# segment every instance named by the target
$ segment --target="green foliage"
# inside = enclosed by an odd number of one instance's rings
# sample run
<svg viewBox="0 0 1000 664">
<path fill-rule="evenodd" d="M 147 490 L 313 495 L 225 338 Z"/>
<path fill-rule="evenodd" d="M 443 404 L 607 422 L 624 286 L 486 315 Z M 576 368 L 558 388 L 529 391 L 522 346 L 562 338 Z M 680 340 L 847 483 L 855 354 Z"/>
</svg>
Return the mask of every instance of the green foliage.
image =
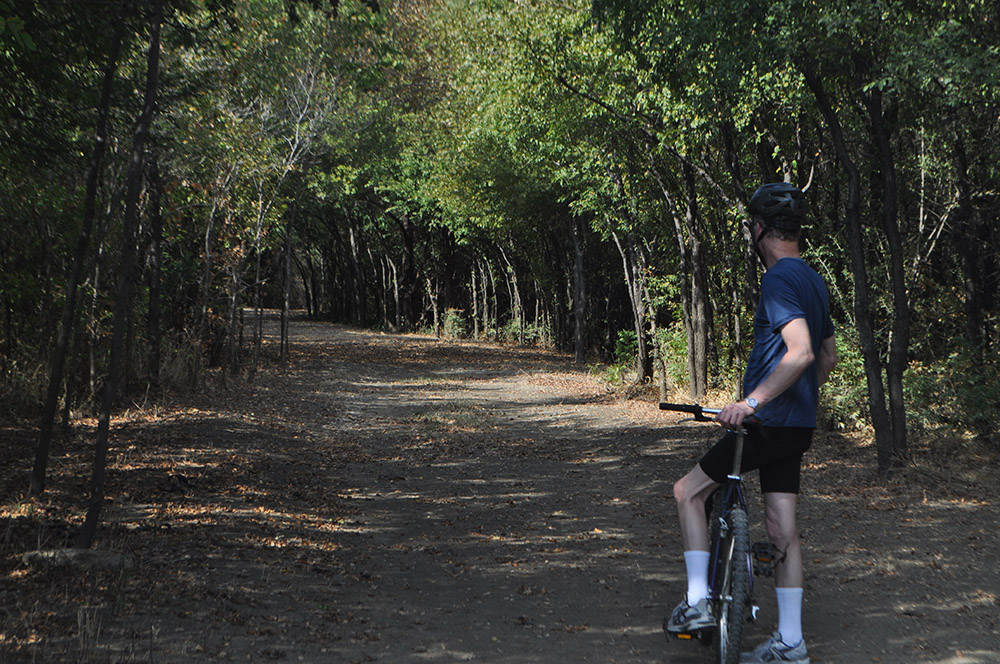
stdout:
<svg viewBox="0 0 1000 664">
<path fill-rule="evenodd" d="M 164 31 L 163 92 L 153 135 L 164 180 L 163 281 L 167 354 L 181 357 L 162 368 L 169 384 L 186 383 L 261 285 L 274 307 L 281 291 L 283 242 L 291 224 L 294 272 L 316 315 L 403 330 L 419 321 L 423 283 L 434 282 L 447 336 L 465 337 L 473 324 L 470 272 L 477 268 L 477 314 L 499 339 L 571 347 L 576 250 L 581 251 L 586 288 L 586 341 L 614 359 L 608 375 L 621 382 L 633 371 L 639 342 L 627 329 L 634 324 L 622 277 L 622 256 L 632 251 L 647 290 L 644 315 L 657 318 L 659 347 L 671 384 L 689 382 L 682 303 L 690 300 L 695 270 L 703 270 L 711 321 L 710 373 L 717 389 L 733 389 L 746 354 L 754 287 L 738 225 L 748 190 L 766 179 L 811 183 L 806 257 L 829 283 L 842 361 L 824 391 L 828 419 L 841 428 L 864 426 L 867 416 L 866 378 L 853 320 L 855 283 L 843 221 L 847 184 L 802 67 L 812 64 L 841 116 L 847 149 L 862 173 L 861 205 L 877 350 L 881 357 L 891 338 L 894 309 L 881 215 L 880 169 L 865 103 L 878 94 L 891 129 L 900 196 L 898 213 L 914 332 L 906 393 L 916 422 L 984 429 L 993 422 L 976 413 L 976 402 L 995 404 L 997 367 L 951 351 L 966 345 L 965 304 L 970 279 L 985 293 L 996 292 L 1000 237 L 988 225 L 998 217 L 1000 53 L 996 3 L 876 3 L 724 0 L 698 4 L 679 0 L 534 2 L 419 0 L 339 3 L 238 0 L 170 3 Z M 3 331 L 7 394 L 34 394 L 24 356 L 45 357 L 80 225 L 83 176 L 93 144 L 94 106 L 116 23 L 83 3 L 22 3 L 0 0 L 0 221 L 0 301 L 7 315 Z M 145 22 L 140 14 L 123 14 L 123 53 L 111 112 L 112 140 L 99 188 L 98 245 L 88 257 L 86 326 L 78 351 L 102 354 L 117 258 L 120 184 L 144 61 Z M 987 349 L 999 339 L 997 298 L 984 297 L 982 333 Z M 940 403 L 941 420 L 922 414 L 926 402 Z M 150 302 L 145 291 L 136 303 L 136 322 Z M 141 357 L 145 335 L 136 332 L 134 354 Z"/>
<path fill-rule="evenodd" d="M 690 382 L 687 362 L 688 346 L 686 331 L 682 322 L 678 322 L 670 326 L 659 329 L 656 341 L 661 354 L 666 372 L 666 382 L 678 390 L 687 388 Z"/>
<path fill-rule="evenodd" d="M 459 309 L 450 308 L 446 311 L 443 323 L 443 334 L 445 338 L 454 339 L 461 339 L 467 337 L 467 323 L 463 311 Z"/>
<path fill-rule="evenodd" d="M 8 44 L 24 50 L 35 50 L 36 46 L 31 36 L 24 28 L 24 20 L 14 12 L 14 6 L 12 0 L 0 0 L 0 48 Z"/>
<path fill-rule="evenodd" d="M 912 362 L 906 377 L 907 398 L 911 406 L 908 416 L 917 427 L 960 434 L 971 433 L 989 437 L 994 435 L 1000 425 L 1000 368 L 993 353 L 988 358 L 964 348 L 952 352 L 941 360 L 932 363 Z"/>
<path fill-rule="evenodd" d="M 638 343 L 637 336 L 634 330 L 620 330 L 617 335 L 616 345 L 614 351 L 614 359 L 616 364 L 625 365 L 633 365 L 638 352 Z"/>
<path fill-rule="evenodd" d="M 0 418 L 12 420 L 28 416 L 34 416 L 41 411 L 41 405 L 45 392 L 47 377 L 44 364 L 39 361 L 37 356 L 25 354 L 19 357 L 15 356 L 0 355 Z"/>
<path fill-rule="evenodd" d="M 819 426 L 837 430 L 855 430 L 865 425 L 868 419 L 867 390 L 863 360 L 856 330 L 850 329 L 837 329 L 837 343 L 838 363 L 827 382 L 821 389 L 819 420 Z"/>
</svg>

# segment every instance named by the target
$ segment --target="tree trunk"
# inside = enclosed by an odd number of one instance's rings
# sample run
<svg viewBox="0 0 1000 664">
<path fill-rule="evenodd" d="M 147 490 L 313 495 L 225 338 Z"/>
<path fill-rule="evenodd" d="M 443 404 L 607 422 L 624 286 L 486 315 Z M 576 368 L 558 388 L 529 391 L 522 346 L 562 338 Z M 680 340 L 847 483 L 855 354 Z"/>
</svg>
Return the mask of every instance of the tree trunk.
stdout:
<svg viewBox="0 0 1000 664">
<path fill-rule="evenodd" d="M 985 345 L 984 320 L 983 314 L 986 308 L 982 263 L 983 248 L 982 235 L 972 209 L 971 193 L 972 187 L 968 172 L 968 161 L 963 138 L 958 135 L 955 139 L 954 156 L 956 173 L 957 201 L 955 228 L 956 241 L 955 245 L 960 262 L 963 280 L 966 339 L 974 360 L 981 360 Z"/>
<path fill-rule="evenodd" d="M 290 303 L 292 283 L 292 263 L 293 259 L 292 244 L 292 232 L 297 208 L 294 203 L 290 208 L 288 219 L 285 226 L 283 271 L 283 294 L 280 327 L 280 362 L 282 366 L 287 363 L 289 350 L 289 329 Z"/>
<path fill-rule="evenodd" d="M 403 327 L 404 331 L 411 331 L 415 329 L 417 322 L 417 317 L 415 307 L 415 299 L 417 292 L 417 271 L 415 257 L 415 232 L 413 223 L 405 214 L 399 222 L 402 239 L 403 251 L 400 273 L 400 301 Z"/>
<path fill-rule="evenodd" d="M 479 305 L 479 296 L 477 282 L 477 273 L 474 265 L 471 270 L 471 285 L 470 289 L 472 309 L 473 333 L 473 339 L 479 340 L 480 336 Z"/>
<path fill-rule="evenodd" d="M 889 131 L 883 111 L 882 95 L 878 89 L 873 89 L 864 97 L 868 107 L 872 133 L 880 160 L 882 225 L 888 242 L 890 257 L 890 274 L 893 308 L 892 334 L 890 341 L 887 375 L 892 442 L 892 466 L 902 465 L 907 453 L 907 432 L 903 376 L 908 364 L 907 357 L 910 335 L 909 300 L 906 283 L 903 244 L 898 222 L 898 184 Z"/>
<path fill-rule="evenodd" d="M 833 108 L 822 82 L 818 77 L 808 56 L 803 56 L 800 60 L 804 77 L 817 102 L 817 106 L 827 124 L 839 160 L 848 180 L 848 196 L 845 209 L 845 215 L 851 264 L 854 280 L 854 314 L 862 352 L 868 390 L 868 401 L 873 428 L 875 433 L 879 472 L 883 474 L 890 473 L 896 462 L 891 432 L 892 424 L 886 408 L 885 391 L 882 375 L 883 368 L 878 349 L 870 312 L 869 285 L 861 220 L 861 188 L 859 171 L 850 156 L 837 113 Z"/>
<path fill-rule="evenodd" d="M 574 252 L 573 285 L 574 348 L 575 352 L 574 361 L 577 365 L 585 363 L 586 341 L 586 300 L 583 237 L 582 222 L 578 219 L 573 219 L 572 237 Z"/>
<path fill-rule="evenodd" d="M 518 343 L 523 345 L 524 339 L 524 326 L 521 296 L 518 284 L 517 272 L 513 264 L 508 258 L 502 248 L 498 246 L 502 257 L 507 266 L 505 273 L 510 303 L 511 317 L 511 322 L 515 324 L 516 328 L 516 334 Z"/>
<path fill-rule="evenodd" d="M 659 168 L 651 159 L 652 171 L 673 217 L 675 235 L 682 264 L 681 285 L 681 312 L 685 328 L 687 343 L 687 362 L 690 394 L 694 400 L 701 399 L 707 388 L 709 336 L 712 324 L 707 273 L 703 248 L 693 169 L 684 161 L 680 161 L 685 193 L 684 218 L 677 214 L 680 208 L 670 191 Z"/>
<path fill-rule="evenodd" d="M 107 121 L 110 110 L 114 76 L 118 66 L 124 23 L 117 17 L 114 21 L 115 26 L 106 66 L 103 71 L 102 91 L 97 111 L 94 147 L 85 177 L 85 194 L 82 225 L 75 250 L 74 261 L 64 303 L 60 324 L 40 427 L 30 485 L 31 495 L 37 496 L 42 494 L 45 488 L 46 472 L 53 428 L 67 356 L 68 342 L 73 333 L 78 287 L 82 278 L 96 214 L 97 189 L 107 145 Z"/>
<path fill-rule="evenodd" d="M 432 309 L 432 321 L 435 338 L 441 338 L 441 328 L 439 308 L 438 304 L 439 300 L 437 285 L 428 277 L 425 281 L 427 293 Z"/>
<path fill-rule="evenodd" d="M 102 405 L 99 416 L 91 483 L 91 494 L 85 521 L 76 540 L 77 548 L 90 548 L 94 540 L 104 500 L 106 465 L 111 412 L 118 383 L 121 364 L 124 338 L 127 331 L 131 292 L 131 274 L 135 256 L 136 235 L 145 146 L 153 118 L 158 81 L 162 0 L 149 0 L 150 28 L 146 83 L 143 110 L 137 126 L 126 181 L 126 192 L 121 262 L 114 317 L 111 347 L 109 375 L 103 391 Z"/>
<path fill-rule="evenodd" d="M 259 364 L 262 347 L 263 325 L 262 290 L 263 277 L 262 272 L 262 244 L 264 213 L 265 207 L 262 196 L 259 202 L 259 208 L 254 243 L 255 260 L 254 269 L 253 302 L 255 315 L 252 339 L 252 347 L 251 360 L 248 375 L 248 380 L 254 380 Z"/>
<path fill-rule="evenodd" d="M 634 238 L 629 234 L 625 235 L 625 244 L 616 232 L 612 231 L 612 236 L 621 256 L 625 279 L 629 297 L 637 343 L 636 367 L 637 381 L 642 382 L 652 377 L 652 362 L 647 341 L 645 308 L 642 297 L 643 288 L 640 283 L 641 275 Z"/>
<path fill-rule="evenodd" d="M 686 198 L 685 213 L 685 224 L 688 240 L 691 279 L 690 316 L 691 335 L 689 337 L 689 376 L 691 383 L 691 396 L 698 401 L 704 394 L 707 388 L 709 336 L 711 327 L 707 270 L 701 237 L 700 222 L 693 170 L 685 162 L 682 167 Z"/>
<path fill-rule="evenodd" d="M 348 215 L 348 226 L 350 257 L 350 271 L 352 283 L 351 291 L 353 296 L 353 311 L 351 319 L 357 326 L 364 326 L 367 322 L 368 317 L 367 310 L 367 292 L 363 266 L 361 242 L 361 227 L 352 216 Z"/>
<path fill-rule="evenodd" d="M 163 189 L 163 184 L 155 155 L 150 162 L 150 194 L 149 198 L 151 225 L 149 293 L 148 315 L 149 357 L 149 374 L 151 383 L 155 388 L 159 387 L 162 326 L 161 315 L 161 261 L 162 215 L 161 205 Z"/>
</svg>

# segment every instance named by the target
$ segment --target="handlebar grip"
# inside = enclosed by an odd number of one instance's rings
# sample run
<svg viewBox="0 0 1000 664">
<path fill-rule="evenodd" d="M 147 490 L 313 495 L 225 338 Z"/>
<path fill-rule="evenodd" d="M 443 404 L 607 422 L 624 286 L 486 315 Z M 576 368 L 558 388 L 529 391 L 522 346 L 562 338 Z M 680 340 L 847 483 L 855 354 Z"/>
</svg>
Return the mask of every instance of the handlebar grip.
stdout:
<svg viewBox="0 0 1000 664">
<path fill-rule="evenodd" d="M 658 407 L 662 410 L 667 410 L 687 413 L 693 415 L 693 420 L 701 422 L 711 422 L 715 421 L 714 416 L 719 414 L 722 410 L 715 408 L 705 408 L 696 404 L 676 404 L 660 402 Z"/>
<path fill-rule="evenodd" d="M 662 410 L 666 410 L 689 413 L 692 414 L 700 414 L 703 412 L 703 408 L 699 405 L 683 404 L 677 404 L 660 402 L 658 407 Z"/>
</svg>

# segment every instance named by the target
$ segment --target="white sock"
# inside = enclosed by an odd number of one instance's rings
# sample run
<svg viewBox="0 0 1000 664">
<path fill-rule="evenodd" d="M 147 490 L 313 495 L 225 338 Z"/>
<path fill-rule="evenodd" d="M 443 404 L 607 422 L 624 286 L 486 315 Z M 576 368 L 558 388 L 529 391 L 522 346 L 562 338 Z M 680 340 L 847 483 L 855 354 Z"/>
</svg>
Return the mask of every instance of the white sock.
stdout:
<svg viewBox="0 0 1000 664">
<path fill-rule="evenodd" d="M 779 622 L 778 629 L 782 642 L 790 646 L 797 646 L 803 639 L 801 620 L 803 592 L 803 588 L 784 588 L 780 587 L 776 589 L 778 605 L 778 614 Z"/>
<path fill-rule="evenodd" d="M 709 592 L 708 583 L 708 568 L 710 556 L 708 551 L 691 550 L 684 552 L 688 583 L 687 601 L 690 606 L 694 606 L 699 601 L 707 597 Z"/>
</svg>

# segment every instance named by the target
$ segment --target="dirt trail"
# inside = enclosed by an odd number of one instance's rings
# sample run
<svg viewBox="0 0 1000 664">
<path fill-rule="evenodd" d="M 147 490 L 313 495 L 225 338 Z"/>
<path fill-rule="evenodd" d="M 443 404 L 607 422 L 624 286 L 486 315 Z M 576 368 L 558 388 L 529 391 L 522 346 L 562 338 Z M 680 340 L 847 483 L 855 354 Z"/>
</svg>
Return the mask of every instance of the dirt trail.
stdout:
<svg viewBox="0 0 1000 664">
<path fill-rule="evenodd" d="M 239 398 L 205 394 L 201 403 L 163 416 L 161 423 L 123 430 L 132 451 L 116 468 L 115 531 L 139 563 L 124 592 L 125 610 L 93 637 L 91 661 L 170 663 L 292 661 L 308 662 L 709 663 L 711 651 L 696 644 L 666 643 L 659 624 L 682 592 L 684 571 L 669 485 L 693 464 L 712 428 L 678 422 L 649 401 L 621 401 L 563 357 L 548 353 L 371 333 L 296 320 L 293 329 L 294 368 L 263 376 Z M 870 481 L 871 451 L 841 436 L 821 435 L 813 449 L 805 480 L 801 521 L 807 560 L 805 628 L 813 661 L 964 664 L 1000 662 L 996 567 L 998 507 L 960 479 L 884 487 Z M 757 591 L 763 619 L 748 629 L 748 642 L 765 638 L 775 619 L 772 584 L 763 579 Z M 67 639 L 49 639 L 40 661 L 78 661 L 82 640 L 71 629 Z"/>
</svg>

